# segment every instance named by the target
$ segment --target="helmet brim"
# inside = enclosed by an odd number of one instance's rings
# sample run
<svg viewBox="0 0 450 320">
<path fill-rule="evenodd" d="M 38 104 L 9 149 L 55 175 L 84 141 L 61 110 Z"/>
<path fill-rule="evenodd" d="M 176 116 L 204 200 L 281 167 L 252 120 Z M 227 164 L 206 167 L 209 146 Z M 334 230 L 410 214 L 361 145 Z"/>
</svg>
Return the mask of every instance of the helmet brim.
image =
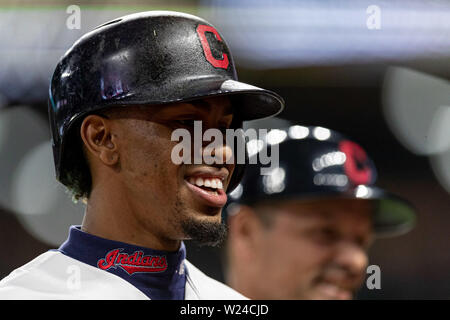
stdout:
<svg viewBox="0 0 450 320">
<path fill-rule="evenodd" d="M 271 91 L 257 87 L 241 82 L 233 80 L 226 80 L 221 84 L 220 89 L 221 94 L 230 95 L 238 99 L 240 103 L 235 104 L 242 120 L 252 120 L 261 119 L 278 115 L 280 113 L 284 110 L 284 100 L 277 94 Z"/>
<path fill-rule="evenodd" d="M 229 79 L 207 77 L 194 79 L 190 82 L 187 78 L 182 81 L 176 81 L 167 86 L 161 86 L 161 90 L 160 94 L 164 96 L 164 99 L 156 99 L 152 94 L 155 88 L 140 88 L 140 91 L 130 92 L 119 99 L 106 101 L 103 105 L 92 108 L 97 110 L 116 106 L 135 105 L 160 105 L 181 102 L 185 102 L 217 96 L 230 96 L 234 108 L 234 112 L 238 114 L 241 121 L 255 120 L 275 116 L 284 110 L 285 103 L 282 97 L 272 91 L 253 86 L 239 81 Z"/>
</svg>

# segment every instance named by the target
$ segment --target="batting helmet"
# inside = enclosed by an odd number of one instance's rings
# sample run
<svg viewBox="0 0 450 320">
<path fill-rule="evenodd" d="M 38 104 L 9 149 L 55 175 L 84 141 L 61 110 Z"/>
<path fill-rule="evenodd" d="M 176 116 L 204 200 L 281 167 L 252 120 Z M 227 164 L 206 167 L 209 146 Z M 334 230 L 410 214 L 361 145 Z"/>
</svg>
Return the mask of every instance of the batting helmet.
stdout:
<svg viewBox="0 0 450 320">
<path fill-rule="evenodd" d="M 281 112 L 284 107 L 283 99 L 273 92 L 255 87 L 238 81 L 233 59 L 227 44 L 217 30 L 208 22 L 195 16 L 177 12 L 159 11 L 151 11 L 125 16 L 104 24 L 83 36 L 66 52 L 57 65 L 51 80 L 49 95 L 49 114 L 52 136 L 54 159 L 57 179 L 64 184 L 66 138 L 76 122 L 82 120 L 86 115 L 106 108 L 136 105 L 160 105 L 221 95 L 229 95 L 234 109 L 235 118 L 233 127 L 237 128 L 242 126 L 242 121 L 268 117 Z M 239 182 L 243 172 L 243 166 L 236 166 L 228 191 L 232 190 Z"/>
<path fill-rule="evenodd" d="M 373 225 L 376 234 L 385 236 L 402 234 L 410 230 L 415 224 L 416 212 L 409 202 L 379 188 L 375 186 L 377 174 L 374 164 L 362 147 L 335 131 L 319 127 L 305 127 L 296 125 L 289 128 L 272 130 L 260 146 L 261 152 L 267 152 L 267 148 L 272 144 L 279 143 L 279 166 L 270 170 L 267 175 L 262 175 L 260 170 L 263 166 L 248 164 L 244 177 L 239 185 L 230 195 L 230 203 L 238 203 L 252 205 L 258 202 L 269 200 L 298 199 L 312 201 L 327 198 L 337 198 L 366 199 L 374 202 L 376 207 L 373 217 Z"/>
</svg>

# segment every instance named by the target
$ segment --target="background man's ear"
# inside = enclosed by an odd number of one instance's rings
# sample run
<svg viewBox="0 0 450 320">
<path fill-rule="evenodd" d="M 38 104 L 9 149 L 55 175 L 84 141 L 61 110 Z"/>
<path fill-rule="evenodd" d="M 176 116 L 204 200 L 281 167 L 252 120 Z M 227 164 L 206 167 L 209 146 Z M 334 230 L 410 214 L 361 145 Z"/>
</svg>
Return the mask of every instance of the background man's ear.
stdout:
<svg viewBox="0 0 450 320">
<path fill-rule="evenodd" d="M 111 121 L 98 115 L 88 115 L 83 121 L 80 130 L 80 134 L 86 148 L 89 160 L 96 159 L 106 165 L 113 166 L 118 163 L 119 155 L 117 148 L 117 144 L 111 131 Z"/>
<path fill-rule="evenodd" d="M 229 235 L 230 239 L 235 242 L 235 246 L 240 250 L 247 252 L 250 256 L 260 244 L 260 240 L 264 231 L 264 227 L 261 221 L 258 217 L 256 213 L 250 206 L 240 205 L 233 214 L 228 217 Z"/>
</svg>

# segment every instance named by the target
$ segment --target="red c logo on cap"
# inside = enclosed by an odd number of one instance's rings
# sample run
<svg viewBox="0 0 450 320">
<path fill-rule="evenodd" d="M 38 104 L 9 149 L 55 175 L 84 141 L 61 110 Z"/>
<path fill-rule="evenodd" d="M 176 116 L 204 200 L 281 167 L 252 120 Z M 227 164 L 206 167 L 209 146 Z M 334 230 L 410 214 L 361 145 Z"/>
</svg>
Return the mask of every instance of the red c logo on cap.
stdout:
<svg viewBox="0 0 450 320">
<path fill-rule="evenodd" d="M 215 37 L 218 41 L 222 41 L 220 36 L 216 29 L 211 26 L 205 25 L 198 25 L 197 30 L 196 30 L 199 36 L 207 61 L 211 63 L 214 67 L 219 68 L 227 69 L 229 64 L 229 60 L 227 54 L 223 52 L 223 59 L 221 60 L 215 59 L 212 54 L 211 49 L 206 37 L 205 32 L 209 32 L 213 33 Z"/>
<path fill-rule="evenodd" d="M 347 140 L 342 140 L 339 145 L 339 150 L 346 154 L 346 160 L 344 164 L 344 170 L 347 175 L 353 184 L 357 185 L 362 184 L 368 184 L 372 178 L 372 174 L 371 169 L 367 163 L 368 157 L 365 151 L 357 144 L 351 141 Z"/>
</svg>

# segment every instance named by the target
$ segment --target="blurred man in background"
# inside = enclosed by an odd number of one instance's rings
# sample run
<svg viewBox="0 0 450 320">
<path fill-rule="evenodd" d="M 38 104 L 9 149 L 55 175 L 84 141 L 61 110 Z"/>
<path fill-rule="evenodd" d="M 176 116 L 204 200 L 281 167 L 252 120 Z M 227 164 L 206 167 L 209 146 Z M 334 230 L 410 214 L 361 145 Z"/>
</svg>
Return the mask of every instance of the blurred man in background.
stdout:
<svg viewBox="0 0 450 320">
<path fill-rule="evenodd" d="M 374 186 L 377 174 L 373 163 L 364 150 L 356 143 L 347 139 L 340 134 L 324 128 L 293 126 L 286 130 L 280 130 L 286 139 L 279 144 L 280 165 L 267 175 L 261 175 L 258 165 L 249 166 L 244 179 L 236 190 L 231 195 L 235 200 L 227 207 L 229 231 L 225 277 L 229 285 L 251 299 L 352 299 L 355 292 L 363 282 L 368 264 L 368 249 L 376 237 L 404 234 L 413 227 L 415 220 L 415 211 L 409 203 Z"/>
</svg>

